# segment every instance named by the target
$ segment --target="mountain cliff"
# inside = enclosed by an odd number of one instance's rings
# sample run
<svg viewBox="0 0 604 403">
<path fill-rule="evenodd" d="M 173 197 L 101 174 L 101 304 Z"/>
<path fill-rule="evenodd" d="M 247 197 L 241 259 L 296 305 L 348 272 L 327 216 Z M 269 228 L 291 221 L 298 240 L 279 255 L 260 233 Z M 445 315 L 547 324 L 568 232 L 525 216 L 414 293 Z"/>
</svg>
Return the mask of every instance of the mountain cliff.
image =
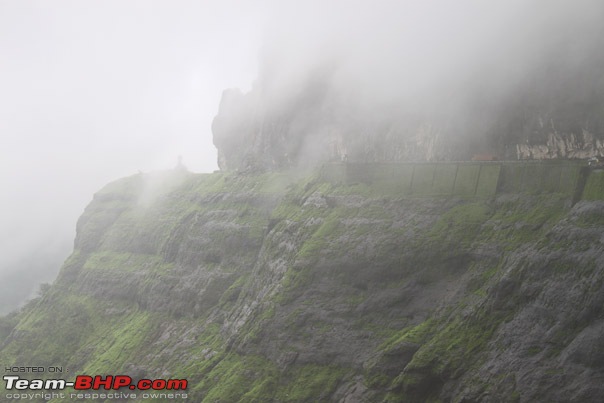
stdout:
<svg viewBox="0 0 604 403">
<path fill-rule="evenodd" d="M 222 170 L 259 170 L 314 166 L 327 161 L 374 162 L 436 161 L 467 161 L 477 154 L 489 154 L 504 160 L 580 159 L 604 155 L 604 58 L 602 54 L 604 29 L 598 16 L 603 14 L 601 2 L 585 9 L 583 3 L 560 14 L 550 15 L 556 7 L 547 7 L 530 16 L 519 10 L 509 22 L 514 30 L 507 28 L 494 37 L 482 40 L 478 31 L 455 49 L 448 48 L 456 39 L 443 37 L 430 46 L 427 41 L 418 46 L 395 45 L 409 39 L 405 31 L 385 40 L 392 47 L 384 54 L 378 51 L 352 52 L 356 57 L 345 58 L 336 51 L 304 56 L 303 49 L 283 47 L 263 57 L 257 80 L 251 90 L 245 93 L 236 89 L 225 90 L 212 127 L 214 142 L 218 150 L 218 164 Z M 429 35 L 423 33 L 414 40 L 429 41 Z M 469 45 L 476 42 L 483 43 L 475 48 Z M 369 47 L 380 49 L 376 42 Z"/>
<path fill-rule="evenodd" d="M 110 184 L 97 193 L 78 222 L 74 250 L 54 284 L 20 311 L 0 319 L 0 362 L 6 366 L 32 365 L 65 367 L 65 376 L 127 374 L 135 378 L 187 378 L 189 401 L 221 402 L 409 401 L 518 402 L 541 401 L 599 401 L 602 394 L 604 302 L 604 174 L 572 163 L 495 163 L 355 165 L 351 163 L 327 165 L 312 172 L 190 174 L 182 171 L 135 175 Z"/>
</svg>

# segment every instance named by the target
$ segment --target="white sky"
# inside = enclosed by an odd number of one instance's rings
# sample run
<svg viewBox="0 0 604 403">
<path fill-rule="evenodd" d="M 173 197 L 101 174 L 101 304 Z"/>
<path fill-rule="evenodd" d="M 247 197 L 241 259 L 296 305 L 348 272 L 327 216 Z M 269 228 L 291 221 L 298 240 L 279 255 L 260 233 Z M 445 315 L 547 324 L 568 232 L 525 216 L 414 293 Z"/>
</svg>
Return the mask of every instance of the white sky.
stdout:
<svg viewBox="0 0 604 403">
<path fill-rule="evenodd" d="M 16 269 L 15 260 L 42 248 L 71 243 L 75 234 L 75 223 L 94 192 L 110 181 L 142 171 L 172 168 L 181 154 L 188 169 L 197 172 L 211 172 L 217 168 L 216 151 L 212 143 L 211 122 L 217 111 L 222 90 L 231 87 L 249 89 L 256 75 L 263 22 L 268 16 L 263 1 L 210 1 L 88 0 L 62 1 L 0 0 L 0 195 L 0 274 Z"/>
</svg>

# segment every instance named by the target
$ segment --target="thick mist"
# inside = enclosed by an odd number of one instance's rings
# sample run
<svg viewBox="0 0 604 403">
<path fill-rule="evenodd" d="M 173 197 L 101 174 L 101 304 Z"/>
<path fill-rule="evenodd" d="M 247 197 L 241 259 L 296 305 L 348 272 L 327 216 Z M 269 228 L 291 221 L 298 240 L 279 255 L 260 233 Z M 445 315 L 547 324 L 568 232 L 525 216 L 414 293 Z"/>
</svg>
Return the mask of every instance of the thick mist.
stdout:
<svg viewBox="0 0 604 403">
<path fill-rule="evenodd" d="M 573 96 L 563 102 L 577 104 L 592 96 L 598 99 L 603 84 L 600 71 L 603 3 L 595 0 L 563 1 L 354 1 L 140 1 L 0 1 L 0 132 L 2 136 L 0 181 L 3 189 L 0 210 L 0 290 L 2 310 L 13 308 L 34 291 L 34 283 L 51 281 L 71 247 L 76 221 L 95 191 L 111 180 L 127 175 L 175 167 L 179 154 L 190 171 L 209 172 L 217 168 L 211 129 L 223 89 L 237 87 L 253 93 L 252 116 L 279 116 L 284 110 L 300 107 L 308 112 L 297 117 L 295 136 L 310 130 L 305 117 L 320 120 L 325 113 L 335 116 L 341 130 L 370 136 L 381 120 L 395 120 L 403 127 L 409 119 L 430 120 L 443 127 L 454 127 L 446 133 L 476 142 L 496 126 L 497 118 L 520 103 L 540 110 L 555 109 L 565 93 Z M 326 147 L 316 140 L 333 129 L 326 126 L 312 135 L 303 147 L 309 155 Z M 367 128 L 355 126 L 360 116 Z M 235 141 L 237 147 L 247 147 L 246 141 Z"/>
<path fill-rule="evenodd" d="M 359 96 L 367 104 L 396 102 L 407 107 L 420 106 L 435 109 L 468 97 L 477 90 L 496 98 L 533 78 L 537 70 L 578 66 L 598 49 L 601 39 L 601 20 L 604 13 L 604 4 L 594 0 L 583 0 L 571 3 L 564 1 L 508 1 L 484 2 L 469 0 L 453 2 L 438 0 L 434 1 L 328 2 L 307 2 L 294 8 L 284 5 L 279 6 L 280 15 L 268 24 L 261 52 L 261 62 L 258 84 L 265 96 L 278 102 L 288 97 L 295 97 L 310 75 L 318 69 L 329 70 L 331 90 L 346 96 Z"/>
<path fill-rule="evenodd" d="M 35 292 L 36 284 L 53 280 L 61 264 L 73 246 L 76 221 L 95 192 L 108 182 L 133 173 L 174 168 L 179 154 L 190 171 L 211 172 L 216 169 L 216 152 L 211 142 L 210 123 L 217 109 L 222 89 L 234 85 L 249 88 L 257 70 L 257 52 L 266 11 L 263 3 L 250 4 L 234 1 L 6 1 L 0 2 L 0 164 L 0 223 L 0 314 L 12 309 Z"/>
<path fill-rule="evenodd" d="M 219 167 L 226 169 L 269 169 L 295 165 L 301 167 L 342 159 L 359 162 L 465 160 L 482 153 L 494 154 L 506 159 L 519 159 L 520 145 L 527 156 L 540 149 L 538 144 L 556 141 L 555 148 L 544 151 L 548 158 L 565 158 L 572 148 L 574 158 L 585 158 L 604 151 L 593 146 L 604 137 L 604 120 L 598 108 L 604 104 L 603 59 L 600 50 L 604 44 L 601 17 L 604 13 L 604 5 L 595 1 L 563 2 L 482 2 L 466 0 L 459 2 L 434 1 L 330 2 L 307 2 L 294 8 L 281 3 L 267 26 L 260 56 L 259 76 L 250 92 L 226 91 L 218 115 L 213 124 L 214 142 L 218 149 Z"/>
</svg>

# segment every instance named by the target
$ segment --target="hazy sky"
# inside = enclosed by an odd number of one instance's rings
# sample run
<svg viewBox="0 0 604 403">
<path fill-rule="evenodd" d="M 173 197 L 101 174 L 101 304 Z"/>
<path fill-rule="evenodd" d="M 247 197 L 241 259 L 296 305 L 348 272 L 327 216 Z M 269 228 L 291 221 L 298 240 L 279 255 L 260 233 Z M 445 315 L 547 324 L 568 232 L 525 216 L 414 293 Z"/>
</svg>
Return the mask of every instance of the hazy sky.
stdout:
<svg viewBox="0 0 604 403">
<path fill-rule="evenodd" d="M 490 86 L 502 92 L 518 83 L 534 61 L 550 50 L 549 43 L 562 50 L 561 59 L 579 60 L 570 53 L 582 42 L 576 39 L 569 47 L 556 44 L 557 38 L 582 38 L 602 25 L 602 0 L 456 0 L 309 0 L 305 1 L 281 0 L 0 0 L 0 285 L 7 284 L 5 274 L 17 269 L 27 271 L 22 261 L 40 254 L 69 253 L 77 219 L 95 191 L 108 182 L 130 174 L 174 167 L 180 154 L 191 171 L 210 172 L 217 169 L 215 148 L 212 143 L 211 120 L 217 114 L 222 89 L 236 87 L 249 91 L 255 78 L 278 103 L 280 96 L 294 96 L 307 71 L 327 60 L 338 60 L 334 88 L 347 96 L 365 100 L 404 97 L 414 104 L 427 94 L 436 94 L 443 104 L 460 97 L 468 85 Z M 49 260 L 48 272 L 54 275 L 60 263 Z"/>
<path fill-rule="evenodd" d="M 0 224 L 0 284 L 3 274 L 21 267 L 21 261 L 46 249 L 60 248 L 67 254 L 75 233 L 75 223 L 94 192 L 111 180 L 142 171 L 172 168 L 181 154 L 189 169 L 196 172 L 211 172 L 216 169 L 216 152 L 212 143 L 211 120 L 217 111 L 222 90 L 231 87 L 249 89 L 257 73 L 258 55 L 263 24 L 268 15 L 264 2 L 237 1 L 61 0 L 0 0 Z M 48 267 L 54 273 L 57 267 Z"/>
</svg>

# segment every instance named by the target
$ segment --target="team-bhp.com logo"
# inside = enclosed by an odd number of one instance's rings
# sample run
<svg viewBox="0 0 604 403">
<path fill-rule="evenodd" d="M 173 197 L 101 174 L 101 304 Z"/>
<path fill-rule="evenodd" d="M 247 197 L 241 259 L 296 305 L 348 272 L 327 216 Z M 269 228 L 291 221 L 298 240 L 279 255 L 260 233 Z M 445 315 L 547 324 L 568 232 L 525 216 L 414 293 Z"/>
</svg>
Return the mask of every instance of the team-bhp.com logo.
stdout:
<svg viewBox="0 0 604 403">
<path fill-rule="evenodd" d="M 7 375 L 2 378 L 6 381 L 6 390 L 23 390 L 27 389 L 34 390 L 63 390 L 67 387 L 72 387 L 76 390 L 99 390 L 102 388 L 106 390 L 117 390 L 121 388 L 128 388 L 131 390 L 185 390 L 187 387 L 187 380 L 183 379 L 158 379 L 152 380 L 148 379 L 144 379 L 134 382 L 132 378 L 126 375 L 110 376 L 103 377 L 98 375 L 94 377 L 85 375 L 77 375 L 75 382 L 69 382 L 63 379 L 49 379 L 45 380 L 39 379 L 23 379 L 18 376 Z"/>
<path fill-rule="evenodd" d="M 187 387 L 187 379 L 141 379 L 137 381 L 126 375 L 108 376 L 98 376 L 77 375 L 75 381 L 71 382 L 64 379 L 25 379 L 15 375 L 7 375 L 3 377 L 5 384 L 6 391 L 23 391 L 28 390 L 51 391 L 61 391 L 67 388 L 72 388 L 76 391 L 96 391 L 103 390 L 107 391 L 112 390 L 116 391 L 126 389 L 133 391 L 184 391 Z M 179 394 L 182 399 L 188 397 L 183 394 Z M 137 397 L 125 395 L 122 397 Z"/>
</svg>

